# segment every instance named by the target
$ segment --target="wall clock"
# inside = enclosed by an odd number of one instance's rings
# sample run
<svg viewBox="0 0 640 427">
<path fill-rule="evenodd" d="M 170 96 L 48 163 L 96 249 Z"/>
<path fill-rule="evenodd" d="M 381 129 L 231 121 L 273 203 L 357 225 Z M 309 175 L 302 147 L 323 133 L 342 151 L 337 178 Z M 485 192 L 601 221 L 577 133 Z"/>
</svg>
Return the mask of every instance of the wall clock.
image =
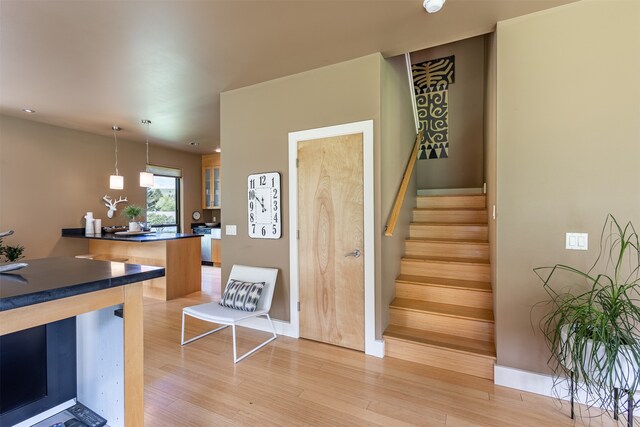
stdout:
<svg viewBox="0 0 640 427">
<path fill-rule="evenodd" d="M 193 211 L 192 215 L 192 219 L 197 221 L 198 220 L 201 218 L 201 215 L 199 211 Z"/>
<path fill-rule="evenodd" d="M 248 199 L 248 231 L 249 237 L 254 238 L 279 239 L 281 236 L 281 207 L 280 174 L 276 172 L 249 174 L 247 183 Z"/>
</svg>

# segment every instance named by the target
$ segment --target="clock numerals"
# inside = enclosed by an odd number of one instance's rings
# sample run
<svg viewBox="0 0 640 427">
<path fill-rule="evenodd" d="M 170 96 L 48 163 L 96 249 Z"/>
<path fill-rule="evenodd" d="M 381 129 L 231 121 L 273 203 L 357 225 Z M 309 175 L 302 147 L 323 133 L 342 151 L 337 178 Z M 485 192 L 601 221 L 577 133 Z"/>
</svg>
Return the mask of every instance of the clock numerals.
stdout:
<svg viewBox="0 0 640 427">
<path fill-rule="evenodd" d="M 248 233 L 251 238 L 262 238 L 277 239 L 281 237 L 281 215 L 279 214 L 280 202 L 280 174 L 275 172 L 248 175 Z"/>
</svg>

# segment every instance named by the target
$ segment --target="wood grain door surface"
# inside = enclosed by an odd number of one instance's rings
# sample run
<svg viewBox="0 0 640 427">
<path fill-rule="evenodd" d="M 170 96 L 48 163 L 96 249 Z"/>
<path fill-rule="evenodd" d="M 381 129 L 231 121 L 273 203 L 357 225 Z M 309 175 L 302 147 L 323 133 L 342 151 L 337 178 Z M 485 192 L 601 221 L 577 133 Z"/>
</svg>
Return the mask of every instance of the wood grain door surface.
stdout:
<svg viewBox="0 0 640 427">
<path fill-rule="evenodd" d="M 364 256 L 353 256 L 354 250 L 363 251 L 363 134 L 353 134 L 298 142 L 298 192 L 299 250 L 300 337 L 364 351 Z"/>
</svg>

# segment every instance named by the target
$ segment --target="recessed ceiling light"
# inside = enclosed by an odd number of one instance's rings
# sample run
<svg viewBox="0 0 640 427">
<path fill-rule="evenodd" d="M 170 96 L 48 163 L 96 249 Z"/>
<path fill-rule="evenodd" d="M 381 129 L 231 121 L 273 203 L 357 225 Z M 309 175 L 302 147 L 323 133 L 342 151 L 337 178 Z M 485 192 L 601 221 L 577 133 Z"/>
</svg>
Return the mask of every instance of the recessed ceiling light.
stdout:
<svg viewBox="0 0 640 427">
<path fill-rule="evenodd" d="M 194 146 L 199 146 L 200 144 L 200 143 L 196 141 L 193 141 L 189 142 L 189 145 Z"/>
<path fill-rule="evenodd" d="M 119 131 L 123 129 L 116 125 L 113 125 L 112 128 L 113 131 Z"/>
<path fill-rule="evenodd" d="M 439 11 L 442 7 L 446 0 L 424 0 L 423 5 L 423 6 L 428 13 L 435 13 Z"/>
<path fill-rule="evenodd" d="M 36 111 L 32 109 L 26 108 L 22 109 L 23 112 L 28 113 L 35 113 Z"/>
<path fill-rule="evenodd" d="M 218 153 L 222 152 L 221 151 L 221 148 L 220 147 L 216 147 L 214 151 Z"/>
</svg>

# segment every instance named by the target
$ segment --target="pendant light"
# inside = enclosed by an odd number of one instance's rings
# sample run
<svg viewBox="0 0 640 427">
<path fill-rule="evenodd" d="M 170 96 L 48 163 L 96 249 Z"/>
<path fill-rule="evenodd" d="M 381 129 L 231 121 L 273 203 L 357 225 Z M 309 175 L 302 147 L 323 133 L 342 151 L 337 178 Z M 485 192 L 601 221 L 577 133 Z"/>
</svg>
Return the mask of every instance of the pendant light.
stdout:
<svg viewBox="0 0 640 427">
<path fill-rule="evenodd" d="M 145 171 L 140 172 L 140 186 L 150 188 L 148 187 L 153 187 L 153 183 L 154 179 L 153 180 L 153 174 L 146 171 L 146 166 L 145 167 Z M 149 133 L 149 125 L 151 124 L 151 120 L 144 119 L 140 122 L 147 125 L 146 146 L 146 165 L 149 165 L 149 139 L 148 141 Z"/>
<path fill-rule="evenodd" d="M 123 176 L 120 176 L 118 172 L 118 151 L 117 132 L 122 129 L 115 124 L 112 128 L 114 136 L 115 142 L 115 175 L 110 175 L 110 183 L 109 188 L 112 189 L 122 190 L 124 185 Z"/>
</svg>

